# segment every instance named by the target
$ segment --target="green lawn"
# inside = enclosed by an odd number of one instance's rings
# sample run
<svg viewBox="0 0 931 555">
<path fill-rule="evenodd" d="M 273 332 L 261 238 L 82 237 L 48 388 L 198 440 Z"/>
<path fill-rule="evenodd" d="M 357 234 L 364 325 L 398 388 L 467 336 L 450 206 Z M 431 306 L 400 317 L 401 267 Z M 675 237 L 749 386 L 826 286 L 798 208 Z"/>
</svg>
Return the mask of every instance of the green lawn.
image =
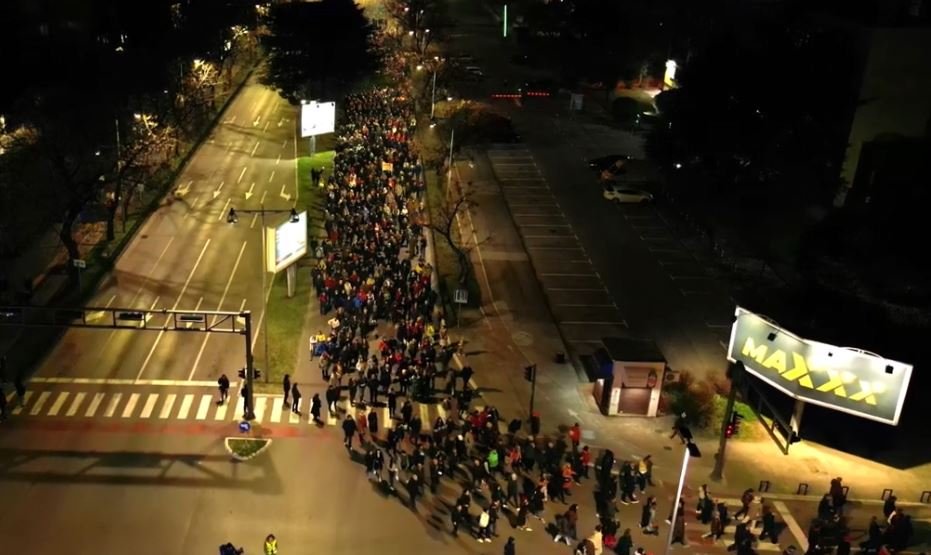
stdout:
<svg viewBox="0 0 931 555">
<path fill-rule="evenodd" d="M 269 340 L 268 351 L 268 367 L 256 388 L 257 392 L 278 392 L 284 374 L 291 374 L 306 349 L 302 339 L 303 327 L 308 311 L 317 309 L 310 277 L 311 271 L 310 261 L 306 260 L 298 264 L 294 298 L 287 298 L 287 281 L 285 271 L 276 275 L 271 286 L 271 291 L 268 301 L 267 323 Z M 331 173 L 335 154 L 333 150 L 317 151 L 314 156 L 303 156 L 297 159 L 299 194 L 295 208 L 299 211 L 308 211 L 310 238 L 323 235 L 322 214 L 324 189 L 313 186 L 310 181 L 310 170 L 323 168 L 326 176 Z M 264 362 L 264 352 L 256 352 L 256 359 Z M 332 147 L 326 141 L 318 140 L 317 147 L 325 146 Z"/>
</svg>

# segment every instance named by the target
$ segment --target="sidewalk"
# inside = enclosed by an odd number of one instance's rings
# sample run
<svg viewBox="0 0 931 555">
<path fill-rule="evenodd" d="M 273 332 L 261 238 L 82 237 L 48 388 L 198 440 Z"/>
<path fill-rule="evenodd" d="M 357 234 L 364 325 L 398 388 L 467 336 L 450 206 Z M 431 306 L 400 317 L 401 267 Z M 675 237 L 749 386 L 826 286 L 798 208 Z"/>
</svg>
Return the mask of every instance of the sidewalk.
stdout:
<svg viewBox="0 0 931 555">
<path fill-rule="evenodd" d="M 477 156 L 474 165 L 457 163 L 455 171 L 462 186 L 471 183 L 479 204 L 474 215 L 464 216 L 462 224 L 480 238 L 491 235 L 492 239 L 473 251 L 473 260 L 482 290 L 482 308 L 463 311 L 463 327 L 451 329 L 451 338 L 464 337 L 466 359 L 461 363 L 472 365 L 486 403 L 496 406 L 505 417 L 528 417 L 529 385 L 523 379 L 523 367 L 536 362 L 539 372 L 534 409 L 541 414 L 544 431 L 550 432 L 578 421 L 583 426 L 583 442 L 599 448 L 611 448 L 619 459 L 652 454 L 656 464 L 656 475 L 663 481 L 677 481 L 681 463 L 681 447 L 669 439 L 672 418 L 604 417 L 598 410 L 591 395 L 591 385 L 568 364 L 555 363 L 555 353 L 567 351 L 547 311 L 544 297 L 522 246 L 513 223 L 502 225 L 501 213 L 504 200 L 497 188 L 492 170 Z M 804 441 L 793 446 L 790 455 L 784 456 L 768 439 L 763 441 L 732 441 L 728 443 L 725 479 L 717 488 L 736 496 L 746 488 L 758 489 L 762 480 L 770 481 L 769 491 L 786 499 L 818 499 L 826 492 L 832 477 L 843 477 L 853 499 L 879 503 L 884 488 L 892 488 L 902 503 L 918 503 L 922 492 L 931 489 L 931 464 L 909 469 L 897 469 Z M 691 463 L 688 482 L 694 486 L 709 481 L 719 438 L 711 431 L 695 438 L 705 456 Z M 809 484 L 808 497 L 795 495 L 800 483 Z"/>
</svg>

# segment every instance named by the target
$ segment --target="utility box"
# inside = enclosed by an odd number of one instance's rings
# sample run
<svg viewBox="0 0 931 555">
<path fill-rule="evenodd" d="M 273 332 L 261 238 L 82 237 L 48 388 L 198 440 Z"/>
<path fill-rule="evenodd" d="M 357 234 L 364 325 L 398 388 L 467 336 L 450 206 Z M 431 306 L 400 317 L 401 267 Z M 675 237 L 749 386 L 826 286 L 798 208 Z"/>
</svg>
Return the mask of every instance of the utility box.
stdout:
<svg viewBox="0 0 931 555">
<path fill-rule="evenodd" d="M 667 369 L 665 358 L 653 341 L 616 337 L 602 338 L 603 347 L 598 349 L 593 355 L 594 373 L 593 395 L 602 413 L 609 416 L 656 416 Z"/>
</svg>

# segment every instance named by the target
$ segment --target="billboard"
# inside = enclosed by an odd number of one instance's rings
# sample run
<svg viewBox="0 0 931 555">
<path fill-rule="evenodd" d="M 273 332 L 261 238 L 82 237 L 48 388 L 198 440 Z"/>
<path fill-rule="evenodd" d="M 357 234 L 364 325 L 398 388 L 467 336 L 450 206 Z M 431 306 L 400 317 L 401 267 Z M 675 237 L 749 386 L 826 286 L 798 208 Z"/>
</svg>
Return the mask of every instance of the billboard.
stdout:
<svg viewBox="0 0 931 555">
<path fill-rule="evenodd" d="M 763 317 L 737 306 L 728 348 L 728 360 L 742 363 L 748 372 L 796 399 L 892 425 L 897 425 L 907 391 L 913 366 L 856 349 L 836 346 L 798 337 Z"/>
<path fill-rule="evenodd" d="M 304 138 L 334 132 L 335 128 L 335 102 L 324 102 L 308 101 L 301 104 L 301 137 Z"/>
<path fill-rule="evenodd" d="M 307 253 L 308 244 L 307 233 L 307 211 L 298 214 L 297 221 L 293 222 L 289 219 L 276 228 L 269 228 L 266 233 L 267 249 L 267 272 L 278 272 L 295 262 Z"/>
</svg>

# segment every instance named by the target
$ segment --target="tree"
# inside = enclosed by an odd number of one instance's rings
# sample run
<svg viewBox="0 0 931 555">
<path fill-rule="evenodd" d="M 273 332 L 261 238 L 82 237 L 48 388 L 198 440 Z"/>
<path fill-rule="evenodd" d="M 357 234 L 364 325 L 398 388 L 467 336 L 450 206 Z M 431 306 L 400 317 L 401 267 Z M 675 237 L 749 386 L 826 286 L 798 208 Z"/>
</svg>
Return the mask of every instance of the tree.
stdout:
<svg viewBox="0 0 931 555">
<path fill-rule="evenodd" d="M 329 81 L 350 82 L 377 67 L 377 60 L 372 43 L 373 29 L 360 8 L 351 0 L 323 0 L 319 2 L 275 4 L 270 13 L 270 35 L 263 40 L 268 48 L 268 69 L 264 82 L 277 89 L 282 96 L 294 104 L 305 99 L 326 96 Z"/>
<path fill-rule="evenodd" d="M 470 255 L 471 251 L 487 240 L 471 241 L 460 232 L 460 219 L 478 205 L 474 201 L 470 192 L 464 192 L 458 182 L 449 183 L 443 202 L 432 210 L 428 227 L 441 237 L 455 254 L 457 259 L 459 271 L 457 277 L 458 284 L 465 285 L 472 270 Z"/>
</svg>

